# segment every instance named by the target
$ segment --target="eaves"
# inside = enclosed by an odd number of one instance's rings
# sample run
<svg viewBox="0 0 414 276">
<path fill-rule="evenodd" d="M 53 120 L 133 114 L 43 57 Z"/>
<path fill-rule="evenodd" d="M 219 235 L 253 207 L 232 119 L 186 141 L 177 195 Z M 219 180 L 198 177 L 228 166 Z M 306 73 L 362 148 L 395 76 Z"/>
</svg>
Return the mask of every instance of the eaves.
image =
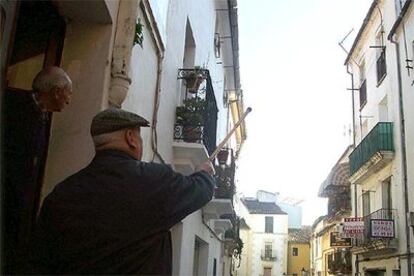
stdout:
<svg viewBox="0 0 414 276">
<path fill-rule="evenodd" d="M 404 5 L 397 19 L 393 25 L 388 35 L 388 40 L 391 40 L 393 36 L 403 20 L 408 11 L 411 4 L 412 4 L 412 0 L 407 0 Z"/>
<path fill-rule="evenodd" d="M 356 48 L 361 37 L 364 32 L 375 9 L 378 3 L 378 0 L 374 0 L 371 5 L 365 18 L 361 26 L 355 39 L 346 59 L 344 63 L 346 66 L 353 54 L 353 53 Z"/>
</svg>

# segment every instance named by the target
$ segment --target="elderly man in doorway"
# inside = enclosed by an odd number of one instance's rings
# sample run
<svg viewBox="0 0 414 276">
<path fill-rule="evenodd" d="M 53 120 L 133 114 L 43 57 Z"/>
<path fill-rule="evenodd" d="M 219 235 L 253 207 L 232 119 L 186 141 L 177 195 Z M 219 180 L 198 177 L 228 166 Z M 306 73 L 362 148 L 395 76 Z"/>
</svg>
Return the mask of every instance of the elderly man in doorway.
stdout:
<svg viewBox="0 0 414 276">
<path fill-rule="evenodd" d="M 37 214 L 44 164 L 46 159 L 50 122 L 50 112 L 61 112 L 66 105 L 70 103 L 72 92 L 72 81 L 62 68 L 52 66 L 44 69 L 37 74 L 32 83 L 33 90 L 29 91 L 8 87 L 5 92 L 4 103 L 4 111 L 2 124 L 4 139 L 4 156 L 3 173 L 4 179 L 3 192 L 4 200 L 2 201 L 3 213 L 2 219 L 4 243 L 2 268 L 6 274 L 15 273 L 22 262 L 21 257 L 29 240 Z"/>
<path fill-rule="evenodd" d="M 39 217 L 34 246 L 34 262 L 37 266 L 36 273 L 55 274 L 105 274 L 172 275 L 172 254 L 170 228 L 190 214 L 202 207 L 212 199 L 214 187 L 213 170 L 210 162 L 202 163 L 191 176 L 185 176 L 172 170 L 169 166 L 141 161 L 143 146 L 139 128 L 149 126 L 148 122 L 136 114 L 119 109 L 107 109 L 97 114 L 93 119 L 91 126 L 91 133 L 97 154 L 89 165 L 57 185 L 44 201 Z"/>
</svg>

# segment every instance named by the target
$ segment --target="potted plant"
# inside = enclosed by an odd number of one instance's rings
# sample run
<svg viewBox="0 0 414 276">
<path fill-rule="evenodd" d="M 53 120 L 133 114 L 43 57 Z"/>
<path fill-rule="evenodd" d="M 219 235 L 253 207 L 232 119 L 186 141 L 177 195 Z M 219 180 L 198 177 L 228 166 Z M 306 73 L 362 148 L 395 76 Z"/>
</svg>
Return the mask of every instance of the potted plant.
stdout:
<svg viewBox="0 0 414 276">
<path fill-rule="evenodd" d="M 182 106 L 177 107 L 176 112 L 176 123 L 182 126 L 183 136 L 183 140 L 186 142 L 196 142 L 202 139 L 202 135 L 204 119 L 204 115 L 206 103 L 205 100 L 199 97 L 194 97 L 185 99 Z"/>
<path fill-rule="evenodd" d="M 187 88 L 189 93 L 197 93 L 202 82 L 204 81 L 205 77 L 204 69 L 203 69 L 199 66 L 195 66 L 193 70 L 186 75 L 184 79 L 185 79 Z"/>
<path fill-rule="evenodd" d="M 217 155 L 217 158 L 220 165 L 225 165 L 227 162 L 229 154 L 229 149 L 223 148 L 225 149 L 221 149 Z"/>
</svg>

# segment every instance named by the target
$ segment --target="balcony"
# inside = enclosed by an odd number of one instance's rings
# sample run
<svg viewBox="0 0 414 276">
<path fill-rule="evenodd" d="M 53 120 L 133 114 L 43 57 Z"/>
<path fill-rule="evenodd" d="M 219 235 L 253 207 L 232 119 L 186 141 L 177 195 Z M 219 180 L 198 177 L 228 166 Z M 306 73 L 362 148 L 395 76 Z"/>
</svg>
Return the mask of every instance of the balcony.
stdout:
<svg viewBox="0 0 414 276">
<path fill-rule="evenodd" d="M 338 251 L 328 255 L 328 270 L 329 274 L 351 274 L 352 270 L 352 254 L 350 250 L 346 249 L 347 250 Z"/>
<path fill-rule="evenodd" d="M 382 81 L 385 77 L 387 72 L 386 69 L 386 61 L 385 48 L 382 50 L 380 55 L 376 62 L 377 81 L 377 85 L 380 85 Z"/>
<path fill-rule="evenodd" d="M 193 172 L 195 166 L 206 160 L 211 153 L 215 150 L 216 144 L 217 118 L 218 110 L 211 80 L 208 70 L 203 69 L 202 79 L 205 78 L 204 85 L 194 93 L 187 97 L 185 101 L 189 101 L 187 106 L 177 108 L 177 116 L 179 108 L 181 108 L 181 115 L 185 115 L 179 123 L 178 116 L 174 127 L 174 140 L 173 144 L 174 164 L 176 169 L 185 174 Z M 183 76 L 191 71 L 191 69 L 179 69 L 179 78 L 184 78 Z"/>
<path fill-rule="evenodd" d="M 214 197 L 220 199 L 230 199 L 232 202 L 235 191 L 235 158 L 233 153 L 231 150 L 230 160 L 230 164 L 222 164 L 215 167 L 216 175 L 215 173 L 216 187 Z"/>
<path fill-rule="evenodd" d="M 356 245 L 352 248 L 353 253 L 371 255 L 381 254 L 385 254 L 393 252 L 397 250 L 398 244 L 398 240 L 396 236 L 397 231 L 396 226 L 398 225 L 396 220 L 397 218 L 397 213 L 395 209 L 380 209 L 364 217 L 364 224 L 365 226 L 363 236 L 356 239 Z M 385 226 L 380 226 L 383 224 Z"/>
<path fill-rule="evenodd" d="M 276 253 L 274 250 L 267 250 L 263 249 L 261 253 L 261 259 L 262 261 L 271 262 L 275 262 L 277 260 Z"/>
<path fill-rule="evenodd" d="M 374 173 L 386 166 L 392 159 L 394 155 L 393 134 L 393 123 L 389 122 L 380 122 L 372 129 L 350 155 L 350 175 L 351 173 L 350 181 L 353 183 L 360 183 Z"/>
</svg>

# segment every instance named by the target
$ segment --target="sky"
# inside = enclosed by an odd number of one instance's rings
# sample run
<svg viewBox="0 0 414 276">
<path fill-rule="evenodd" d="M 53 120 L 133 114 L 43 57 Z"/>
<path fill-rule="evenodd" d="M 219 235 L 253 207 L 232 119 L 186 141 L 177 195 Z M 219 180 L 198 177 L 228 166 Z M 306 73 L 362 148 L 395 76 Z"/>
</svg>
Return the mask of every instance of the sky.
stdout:
<svg viewBox="0 0 414 276">
<path fill-rule="evenodd" d="M 372 0 L 238 0 L 241 80 L 245 106 L 251 106 L 253 110 L 246 119 L 247 129 L 247 138 L 242 149 L 237 172 L 237 190 L 245 196 L 255 196 L 256 191 L 260 189 L 305 200 L 302 204 L 304 225 L 311 225 L 318 216 L 326 214 L 328 200 L 319 198 L 317 194 L 320 185 L 351 141 L 348 130 L 352 122 L 351 105 L 350 78 L 344 65 L 346 54 L 337 44 L 353 29 L 355 29 L 344 44 L 349 50 L 354 38 L 360 27 Z"/>
</svg>

